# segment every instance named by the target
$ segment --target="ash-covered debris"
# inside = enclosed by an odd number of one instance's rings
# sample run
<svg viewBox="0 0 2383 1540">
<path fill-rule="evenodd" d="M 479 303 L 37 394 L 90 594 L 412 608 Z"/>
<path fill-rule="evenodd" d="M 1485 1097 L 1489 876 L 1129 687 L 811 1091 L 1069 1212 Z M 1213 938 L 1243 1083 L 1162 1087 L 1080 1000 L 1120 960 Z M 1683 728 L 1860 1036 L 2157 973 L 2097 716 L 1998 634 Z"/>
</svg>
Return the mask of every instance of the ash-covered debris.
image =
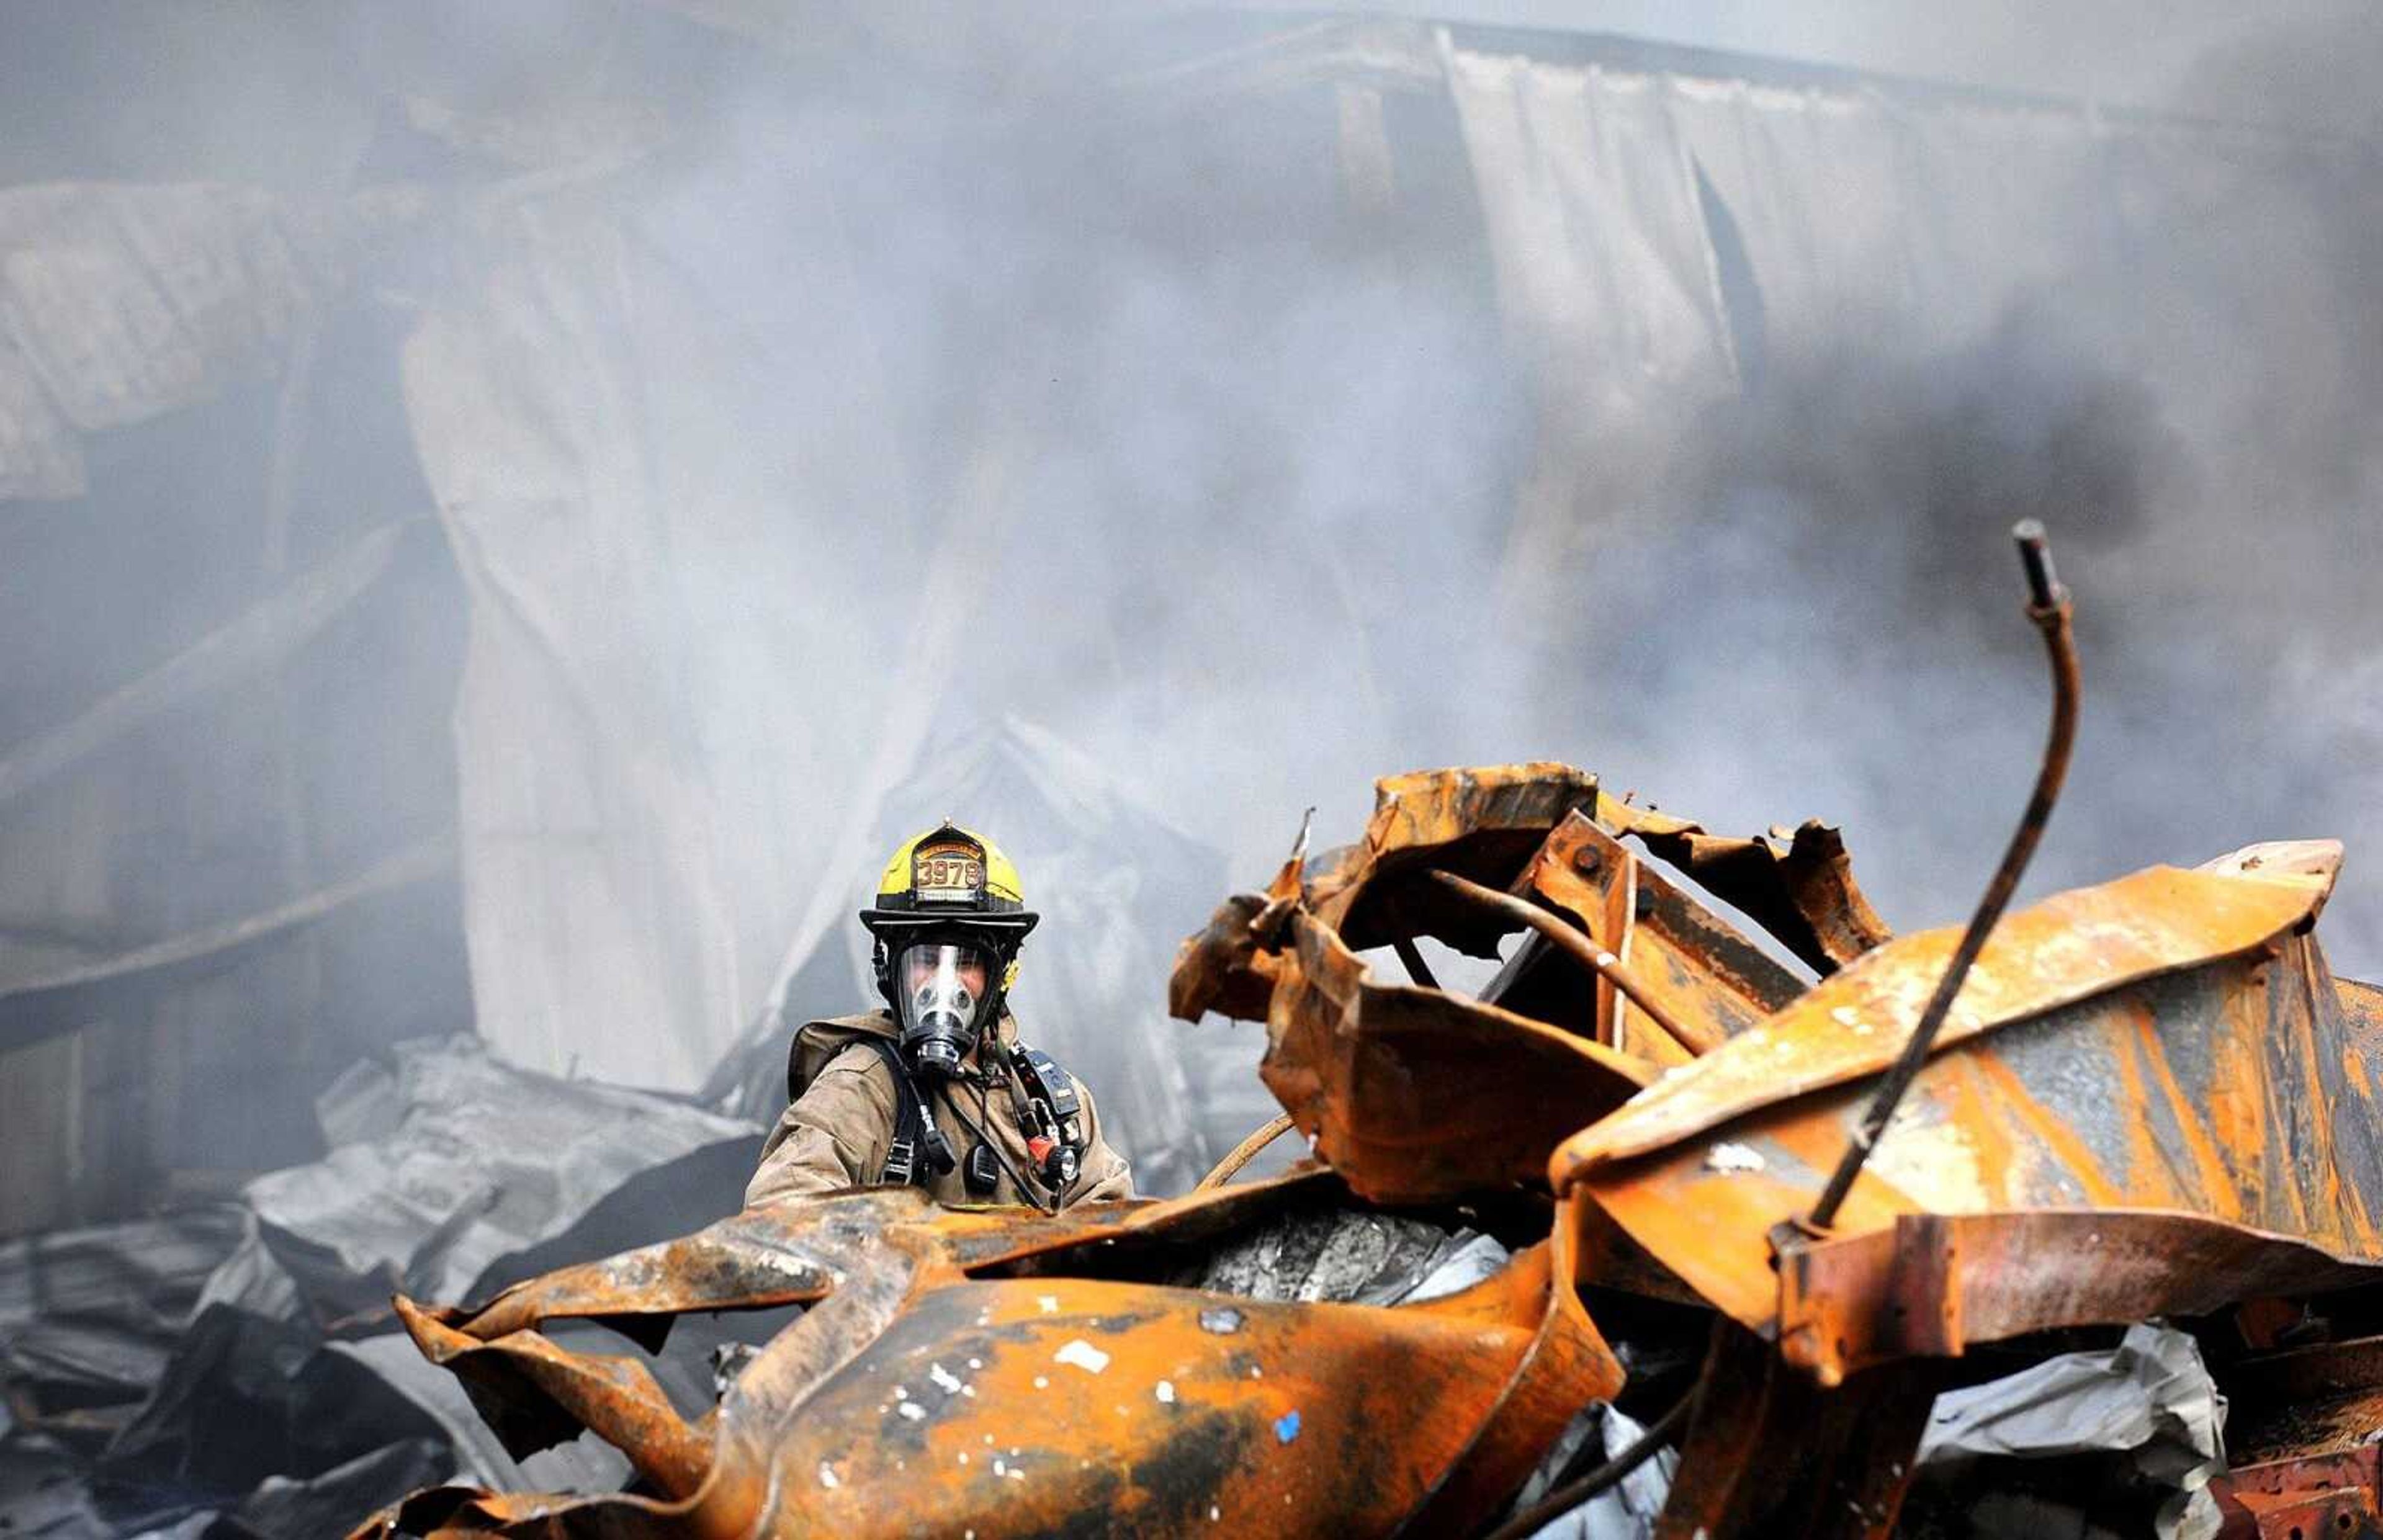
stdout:
<svg viewBox="0 0 2383 1540">
<path fill-rule="evenodd" d="M 1654 1534 L 1679 1460 L 1674 1449 L 1663 1448 L 1579 1505 L 1529 1531 L 1530 1540 L 1646 1540 Z M 1582 1411 L 1556 1441 L 1515 1498 L 1515 1513 L 1529 1513 L 1564 1485 L 1624 1457 L 1649 1431 L 1616 1406 L 1596 1405 Z"/>
<path fill-rule="evenodd" d="M 1372 1212 L 1345 1211 L 1291 1214 L 1217 1248 L 1192 1281 L 1204 1290 L 1277 1301 L 1329 1301 L 1386 1305 L 1454 1293 L 1497 1271 L 1508 1259 L 1506 1249 L 1491 1238 L 1461 1228 L 1451 1231 L 1428 1221 Z"/>
<path fill-rule="evenodd" d="M 48 1234 L 0 1244 L 0 1386 L 6 1386 L 6 1436 L 43 1436 L 86 1453 L 103 1448 L 124 1425 L 174 1355 L 180 1332 L 207 1287 L 250 1228 L 246 1214 L 228 1204 L 191 1209 L 149 1220 Z"/>
<path fill-rule="evenodd" d="M 2116 1348 L 2058 1355 L 2006 1376 L 1944 1393 L 1932 1409 L 1917 1456 L 1918 1474 L 1907 1525 L 1915 1536 L 1960 1540 L 2021 1531 L 2116 1536 L 2150 1532 L 2160 1540 L 2208 1540 L 2221 1533 L 2223 1516 L 2209 1483 L 2226 1471 L 2225 1403 L 2192 1335 L 2173 1328 L 2140 1324 Z"/>
<path fill-rule="evenodd" d="M 68 1539 L 143 1532 L 278 1540 L 336 1533 L 403 1492 L 453 1476 L 493 1486 L 618 1484 L 628 1461 L 593 1439 L 520 1464 L 488 1434 L 460 1384 L 424 1361 L 399 1330 L 388 1302 L 398 1288 L 485 1288 L 526 1257 L 533 1271 L 554 1245 L 581 1256 L 675 1229 L 684 1214 L 714 1206 L 750 1164 L 757 1131 L 671 1097 L 531 1074 L 497 1063 L 473 1038 L 406 1042 L 343 1075 L 316 1106 L 330 1152 L 320 1162 L 260 1177 L 233 1202 L 0 1246 L 0 1530 Z"/>
<path fill-rule="evenodd" d="M 397 1044 L 387 1064 L 364 1060 L 330 1087 L 317 1105 L 330 1152 L 322 1161 L 258 1177 L 242 1194 L 257 1220 L 257 1246 L 265 1255 L 240 1303 L 268 1316 L 284 1312 L 278 1289 L 285 1279 L 294 1304 L 327 1324 L 358 1309 L 385 1311 L 389 1292 L 469 1290 L 499 1260 L 557 1235 L 638 1174 L 710 1147 L 751 1147 L 752 1127 L 671 1097 L 520 1071 L 491 1058 L 475 1039 L 459 1038 Z"/>
</svg>

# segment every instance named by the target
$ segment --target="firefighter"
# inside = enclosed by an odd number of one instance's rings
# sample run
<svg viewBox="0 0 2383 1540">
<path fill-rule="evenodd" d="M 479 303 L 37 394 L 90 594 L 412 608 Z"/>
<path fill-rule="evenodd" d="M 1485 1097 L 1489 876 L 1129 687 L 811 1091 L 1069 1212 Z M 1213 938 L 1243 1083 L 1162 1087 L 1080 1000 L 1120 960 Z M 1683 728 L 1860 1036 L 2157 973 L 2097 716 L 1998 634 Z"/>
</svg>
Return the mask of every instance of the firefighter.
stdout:
<svg viewBox="0 0 2383 1540">
<path fill-rule="evenodd" d="M 883 869 L 873 905 L 858 916 L 873 939 L 872 967 L 885 1009 L 805 1023 L 789 1045 L 788 1105 L 766 1141 L 745 1201 L 750 1206 L 790 1196 L 863 1187 L 916 1184 L 941 1202 L 1027 1204 L 1052 1212 L 1074 1202 L 1132 1198 L 1129 1164 L 1103 1139 L 1091 1090 L 1048 1056 L 1020 1041 L 1006 999 L 1017 975 L 1019 946 L 1040 917 L 1025 908 L 1016 869 L 990 841 L 948 822 L 899 845 Z"/>
</svg>

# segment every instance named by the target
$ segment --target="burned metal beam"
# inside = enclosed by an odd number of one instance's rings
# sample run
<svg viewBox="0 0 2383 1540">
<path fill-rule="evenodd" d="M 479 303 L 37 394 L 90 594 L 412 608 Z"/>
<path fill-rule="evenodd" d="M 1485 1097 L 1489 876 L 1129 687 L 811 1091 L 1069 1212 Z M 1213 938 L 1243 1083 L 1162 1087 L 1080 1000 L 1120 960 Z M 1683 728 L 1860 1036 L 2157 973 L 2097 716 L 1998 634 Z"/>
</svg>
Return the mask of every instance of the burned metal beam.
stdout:
<svg viewBox="0 0 2383 1540">
<path fill-rule="evenodd" d="M 440 836 L 408 846 L 356 874 L 266 910 L 153 942 L 113 956 L 0 988 L 0 1049 L 14 1048 L 78 1025 L 70 1003 L 91 990 L 217 961 L 278 936 L 317 922 L 352 905 L 439 878 L 454 869 L 455 850 L 451 836 Z"/>
<path fill-rule="evenodd" d="M 262 599 L 238 617 L 191 644 L 165 663 L 105 696 L 73 721 L 0 758 L 0 807 L 175 709 L 183 708 L 265 670 L 289 655 L 371 590 L 391 565 L 401 539 L 418 520 L 377 528 Z"/>
</svg>

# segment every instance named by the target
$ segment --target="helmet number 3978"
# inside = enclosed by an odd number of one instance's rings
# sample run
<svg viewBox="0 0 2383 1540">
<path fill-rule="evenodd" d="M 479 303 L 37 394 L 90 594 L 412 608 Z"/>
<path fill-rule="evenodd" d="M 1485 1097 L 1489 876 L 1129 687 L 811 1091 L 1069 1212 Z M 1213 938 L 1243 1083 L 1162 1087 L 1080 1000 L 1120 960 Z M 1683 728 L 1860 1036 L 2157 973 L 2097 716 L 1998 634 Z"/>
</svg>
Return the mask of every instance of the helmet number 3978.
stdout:
<svg viewBox="0 0 2383 1540">
<path fill-rule="evenodd" d="M 914 887 L 920 896 L 972 896 L 983 888 L 983 863 L 972 854 L 952 851 L 921 850 L 917 856 L 914 873 Z"/>
</svg>

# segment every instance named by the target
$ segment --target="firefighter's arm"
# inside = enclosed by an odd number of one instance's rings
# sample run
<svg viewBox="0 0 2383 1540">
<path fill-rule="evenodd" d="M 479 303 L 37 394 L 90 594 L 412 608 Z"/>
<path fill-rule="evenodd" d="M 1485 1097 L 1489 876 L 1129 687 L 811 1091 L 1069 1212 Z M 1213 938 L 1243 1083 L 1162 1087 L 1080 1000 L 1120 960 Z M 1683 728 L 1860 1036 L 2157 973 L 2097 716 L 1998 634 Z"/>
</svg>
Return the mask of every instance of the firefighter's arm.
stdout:
<svg viewBox="0 0 2383 1540">
<path fill-rule="evenodd" d="M 1135 1197 L 1130 1164 L 1107 1142 L 1102 1133 L 1096 1103 L 1090 1087 L 1080 1078 L 1076 1083 L 1082 1104 L 1081 1114 L 1086 1138 L 1078 1180 L 1067 1200 L 1068 1203 L 1128 1200 Z"/>
<path fill-rule="evenodd" d="M 847 1045 L 782 1115 L 764 1144 L 759 1166 L 745 1193 L 747 1208 L 785 1198 L 874 1185 L 884 1169 L 895 1120 L 895 1092 L 891 1078 L 875 1053 L 861 1043 Z"/>
</svg>

